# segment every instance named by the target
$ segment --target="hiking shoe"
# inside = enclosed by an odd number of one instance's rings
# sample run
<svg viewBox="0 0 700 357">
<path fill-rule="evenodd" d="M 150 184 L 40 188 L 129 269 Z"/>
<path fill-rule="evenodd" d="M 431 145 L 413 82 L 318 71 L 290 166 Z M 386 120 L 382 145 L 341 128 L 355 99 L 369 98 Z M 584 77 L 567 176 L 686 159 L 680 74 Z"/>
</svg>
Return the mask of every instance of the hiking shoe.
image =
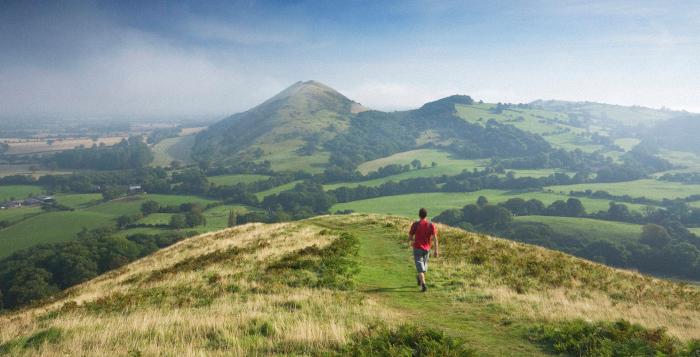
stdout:
<svg viewBox="0 0 700 357">
<path fill-rule="evenodd" d="M 427 291 L 427 287 L 426 284 L 422 284 L 421 287 L 421 292 L 425 292 Z"/>
</svg>

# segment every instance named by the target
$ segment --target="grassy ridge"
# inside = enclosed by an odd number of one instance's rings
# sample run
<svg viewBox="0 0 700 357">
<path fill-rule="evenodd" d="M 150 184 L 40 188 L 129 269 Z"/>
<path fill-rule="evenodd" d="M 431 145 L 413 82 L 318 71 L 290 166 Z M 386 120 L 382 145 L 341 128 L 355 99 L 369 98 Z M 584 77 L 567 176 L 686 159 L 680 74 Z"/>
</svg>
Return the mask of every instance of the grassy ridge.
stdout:
<svg viewBox="0 0 700 357">
<path fill-rule="evenodd" d="M 73 289 L 70 294 L 42 306 L 0 316 L 0 349 L 13 355 L 66 355 L 99 354 L 315 355 L 340 353 L 381 326 L 418 325 L 418 330 L 435 329 L 464 342 L 480 356 L 547 355 L 546 347 L 529 339 L 534 328 L 542 326 L 548 334 L 563 321 L 579 318 L 595 321 L 629 320 L 647 328 L 665 326 L 671 336 L 662 336 L 669 346 L 700 336 L 700 293 L 696 288 L 610 268 L 548 250 L 440 226 L 442 255 L 430 262 L 428 294 L 418 293 L 405 233 L 411 220 L 373 215 L 322 216 L 305 221 L 270 225 L 253 224 L 191 238 Z M 351 259 L 359 243 L 358 260 Z"/>
</svg>

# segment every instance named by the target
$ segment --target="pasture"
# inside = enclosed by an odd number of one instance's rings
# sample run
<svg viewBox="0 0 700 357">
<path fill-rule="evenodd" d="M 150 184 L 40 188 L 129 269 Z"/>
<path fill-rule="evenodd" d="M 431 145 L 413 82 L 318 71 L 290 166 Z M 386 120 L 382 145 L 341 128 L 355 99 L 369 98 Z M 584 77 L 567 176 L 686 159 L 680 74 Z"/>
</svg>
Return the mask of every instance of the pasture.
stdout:
<svg viewBox="0 0 700 357">
<path fill-rule="evenodd" d="M 572 185 L 553 186 L 545 187 L 545 190 L 550 190 L 555 193 L 567 194 L 571 191 L 584 191 L 588 190 L 597 191 L 606 191 L 611 194 L 620 196 L 625 195 L 632 197 L 645 197 L 649 199 L 660 200 L 664 198 L 672 199 L 677 198 L 683 198 L 692 195 L 700 194 L 700 185 L 694 185 L 648 179 L 613 183 L 591 183 Z"/>
<path fill-rule="evenodd" d="M 47 175 L 62 175 L 71 173 L 70 171 L 62 170 L 58 170 L 54 171 L 45 169 L 46 168 L 36 167 L 39 165 L 23 164 L 0 164 L 0 177 L 10 176 L 15 175 L 30 175 L 36 177 Z"/>
<path fill-rule="evenodd" d="M 3 230 L 0 230 L 0 258 L 6 257 L 16 251 L 45 243 L 52 243 L 70 240 L 77 238 L 77 234 L 83 229 L 92 229 L 111 224 L 114 216 L 94 212 L 80 211 L 61 211 L 59 212 L 51 212 L 40 214 L 17 223 Z"/>
<path fill-rule="evenodd" d="M 213 183 L 217 185 L 235 185 L 241 183 L 245 184 L 265 180 L 270 177 L 266 175 L 250 174 L 232 174 L 228 175 L 212 176 L 207 178 L 209 182 Z"/>
<path fill-rule="evenodd" d="M 8 223 L 13 224 L 17 222 L 32 216 L 43 213 L 42 207 L 35 206 L 30 207 L 23 207 L 1 210 L 0 211 L 0 221 L 4 221 Z"/>
<path fill-rule="evenodd" d="M 30 139 L 4 139 L 9 145 L 8 155 L 19 155 L 69 150 L 79 146 L 89 147 L 102 144 L 109 145 L 113 145 L 118 143 L 122 140 L 128 138 L 125 136 L 114 136 L 110 137 L 103 137 L 95 139 L 82 137 L 83 138 L 49 139 L 44 138 Z"/>
<path fill-rule="evenodd" d="M 521 216 L 515 218 L 515 222 L 529 222 L 542 223 L 548 225 L 554 232 L 558 234 L 576 237 L 586 241 L 603 240 L 614 242 L 624 242 L 637 241 L 642 231 L 642 225 L 585 218 L 562 217 L 542 216 Z"/>
<path fill-rule="evenodd" d="M 97 193 L 89 193 L 87 194 L 59 194 L 55 196 L 56 202 L 74 209 L 82 208 L 93 205 L 98 204 L 102 201 L 102 195 Z"/>
<path fill-rule="evenodd" d="M 13 199 L 17 199 L 17 200 L 26 198 L 32 195 L 36 195 L 44 193 L 44 189 L 38 186 L 24 185 L 2 185 L 0 188 L 0 202 L 7 201 Z"/>
<path fill-rule="evenodd" d="M 158 166 L 163 167 L 170 166 L 173 161 L 178 161 L 185 165 L 193 163 L 190 153 L 195 141 L 195 135 L 188 135 L 165 139 L 153 146 L 154 159 L 150 166 Z"/>
<path fill-rule="evenodd" d="M 393 164 L 396 165 L 407 165 L 416 159 L 420 160 L 425 168 L 424 171 L 435 169 L 436 174 L 421 175 L 426 176 L 455 175 L 466 169 L 471 171 L 475 168 L 481 168 L 488 165 L 488 160 L 467 160 L 454 158 L 451 154 L 444 151 L 432 149 L 418 149 L 399 153 L 382 158 L 365 162 L 358 166 L 358 171 L 364 174 L 375 171 L 381 167 Z M 434 168 L 430 168 L 431 162 L 435 162 L 439 165 Z"/>
<path fill-rule="evenodd" d="M 299 181 L 295 181 L 285 184 L 271 188 L 271 189 L 255 193 L 255 194 L 259 200 L 262 200 L 264 197 L 279 193 L 285 191 L 293 189 L 297 184 L 302 182 L 300 179 Z"/>
<path fill-rule="evenodd" d="M 444 192 L 408 194 L 391 196 L 386 196 L 337 204 L 331 207 L 331 213 L 340 210 L 351 210 L 362 213 L 374 213 L 389 214 L 413 217 L 417 215 L 418 208 L 424 207 L 428 210 L 430 218 L 436 216 L 444 210 L 454 208 L 461 208 L 466 205 L 475 202 L 479 196 L 485 196 L 491 204 L 504 202 L 511 198 L 537 199 L 548 205 L 557 200 L 568 200 L 568 196 L 560 194 L 536 191 L 530 192 L 519 192 L 499 190 L 481 190 L 476 192 L 462 193 L 448 193 Z M 609 206 L 609 200 L 583 198 L 579 198 L 588 213 L 607 210 Z M 645 207 L 642 205 L 627 204 L 631 211 L 640 211 Z"/>
</svg>

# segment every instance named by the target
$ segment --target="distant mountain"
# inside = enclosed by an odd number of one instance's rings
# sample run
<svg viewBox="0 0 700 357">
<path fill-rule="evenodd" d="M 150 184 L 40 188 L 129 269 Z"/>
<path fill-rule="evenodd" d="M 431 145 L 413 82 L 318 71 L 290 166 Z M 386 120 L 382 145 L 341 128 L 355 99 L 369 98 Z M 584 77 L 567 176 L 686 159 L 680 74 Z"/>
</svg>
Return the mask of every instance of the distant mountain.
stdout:
<svg viewBox="0 0 700 357">
<path fill-rule="evenodd" d="M 233 115 L 217 123 L 197 136 L 194 151 L 194 157 L 200 160 L 205 159 L 211 160 L 228 159 L 234 157 L 252 160 L 259 159 L 270 159 L 274 161 L 287 161 L 290 156 L 303 156 L 307 153 L 314 152 L 325 142 L 348 127 L 350 118 L 353 114 L 367 110 L 361 105 L 351 100 L 324 84 L 314 81 L 298 82 L 257 106 L 245 112 Z"/>
<path fill-rule="evenodd" d="M 341 167 L 345 170 L 352 170 L 357 163 L 402 151 L 423 147 L 439 147 L 466 158 L 483 157 L 504 157 L 539 154 L 550 149 L 549 144 L 539 136 L 496 121 L 473 123 L 458 116 L 455 108 L 460 105 L 470 105 L 474 103 L 469 96 L 455 95 L 426 104 L 415 110 L 395 112 L 385 112 L 369 110 L 327 86 L 315 81 L 296 83 L 263 103 L 245 112 L 233 115 L 215 124 L 197 136 L 193 156 L 198 160 L 221 162 L 252 161 L 269 161 L 273 169 L 279 171 L 305 170 L 312 172 L 319 172 L 331 166 Z"/>
</svg>

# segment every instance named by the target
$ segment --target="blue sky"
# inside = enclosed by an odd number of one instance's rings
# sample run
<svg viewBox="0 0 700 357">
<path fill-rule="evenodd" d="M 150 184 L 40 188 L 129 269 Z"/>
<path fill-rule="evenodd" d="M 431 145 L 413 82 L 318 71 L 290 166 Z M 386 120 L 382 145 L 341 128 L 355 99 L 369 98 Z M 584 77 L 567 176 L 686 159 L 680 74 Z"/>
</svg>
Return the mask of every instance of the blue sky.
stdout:
<svg viewBox="0 0 700 357">
<path fill-rule="evenodd" d="M 525 102 L 537 99 L 584 100 L 700 111 L 700 3 L 696 1 L 405 1 L 219 1 L 195 2 L 151 1 L 78 2 L 0 1 L 0 115 L 102 118 L 119 117 L 214 117 L 245 110 L 299 80 L 318 79 L 368 107 L 386 110 L 416 108 L 425 102 L 452 94 L 467 94 L 486 101 Z"/>
</svg>

